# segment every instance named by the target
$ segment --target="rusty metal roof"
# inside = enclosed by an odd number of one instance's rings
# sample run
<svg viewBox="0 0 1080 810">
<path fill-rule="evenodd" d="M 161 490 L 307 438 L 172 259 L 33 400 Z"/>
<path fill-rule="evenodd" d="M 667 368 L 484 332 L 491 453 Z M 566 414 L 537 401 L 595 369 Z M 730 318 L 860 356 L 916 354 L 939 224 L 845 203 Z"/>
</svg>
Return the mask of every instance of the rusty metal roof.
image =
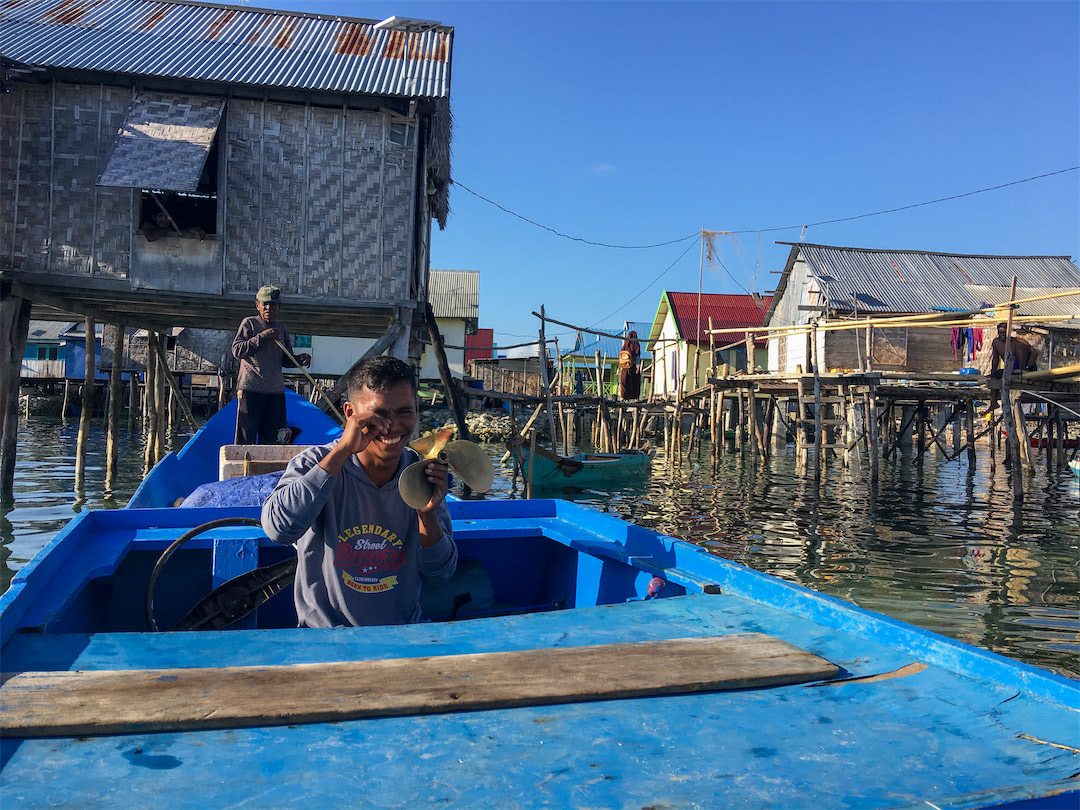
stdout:
<svg viewBox="0 0 1080 810">
<path fill-rule="evenodd" d="M 905 250 L 883 250 L 781 242 L 793 246 L 773 300 L 779 302 L 793 266 L 800 257 L 828 296 L 830 308 L 843 311 L 905 313 L 923 313 L 939 310 L 973 310 L 991 302 L 982 297 L 979 288 L 1009 288 L 1015 275 L 1019 287 L 1056 289 L 1080 287 L 1080 269 L 1066 256 L 998 256 L 951 254 Z"/>
<path fill-rule="evenodd" d="M 0 54 L 31 66 L 100 71 L 250 85 L 408 97 L 444 98 L 449 96 L 453 27 L 438 25 L 413 25 L 407 30 L 380 30 L 375 21 L 206 3 L 141 0 L 1 0 L 0 5 Z"/>
</svg>

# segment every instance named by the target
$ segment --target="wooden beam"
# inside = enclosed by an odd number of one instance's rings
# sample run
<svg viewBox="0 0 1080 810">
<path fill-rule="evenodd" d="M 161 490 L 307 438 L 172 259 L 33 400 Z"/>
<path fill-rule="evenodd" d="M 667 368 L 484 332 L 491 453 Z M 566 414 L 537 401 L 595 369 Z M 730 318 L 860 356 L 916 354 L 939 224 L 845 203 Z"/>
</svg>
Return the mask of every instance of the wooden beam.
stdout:
<svg viewBox="0 0 1080 810">
<path fill-rule="evenodd" d="M 380 338 L 340 377 L 331 391 L 319 405 L 320 409 L 327 411 L 327 403 L 336 401 L 346 394 L 349 378 L 353 372 L 363 360 L 383 354 L 386 350 L 392 346 L 404 330 L 404 325 L 396 319 L 391 321 L 389 326 Z"/>
<path fill-rule="evenodd" d="M 198 425 L 183 394 L 175 380 L 169 367 L 159 339 L 149 341 L 150 346 L 158 361 L 160 371 L 179 402 L 181 410 L 185 418 L 189 423 L 193 430 L 198 430 Z M 163 414 L 159 414 L 159 419 L 163 418 Z"/>
<path fill-rule="evenodd" d="M 443 346 L 443 340 L 432 309 L 430 303 L 425 306 L 425 316 L 432 344 L 435 350 L 435 354 L 446 397 L 458 427 L 458 439 L 468 440 L 470 436 L 466 418 L 466 408 L 460 388 L 456 385 L 451 373 Z"/>
<path fill-rule="evenodd" d="M 23 673 L 6 679 L 0 691 L 0 735 L 13 738 L 58 737 L 216 729 L 342 721 L 368 717 L 407 716 L 764 687 L 817 681 L 836 676 L 838 668 L 824 659 L 763 633 L 398 659 L 250 667 Z"/>
</svg>

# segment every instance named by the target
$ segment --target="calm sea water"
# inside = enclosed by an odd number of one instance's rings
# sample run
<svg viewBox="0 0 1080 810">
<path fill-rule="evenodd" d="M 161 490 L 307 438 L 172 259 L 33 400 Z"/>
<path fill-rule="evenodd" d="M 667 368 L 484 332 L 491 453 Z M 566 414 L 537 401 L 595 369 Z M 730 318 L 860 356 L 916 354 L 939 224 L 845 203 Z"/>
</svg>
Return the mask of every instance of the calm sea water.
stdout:
<svg viewBox="0 0 1080 810">
<path fill-rule="evenodd" d="M 1043 464 L 1027 483 L 1023 508 L 1013 510 L 1010 486 L 1001 463 L 992 475 L 984 445 L 975 465 L 928 456 L 921 465 L 904 458 L 881 463 L 878 488 L 872 491 L 860 470 L 829 466 L 818 488 L 811 479 L 795 475 L 794 447 L 780 448 L 766 460 L 727 450 L 713 470 L 707 442 L 701 455 L 673 474 L 659 456 L 647 480 L 604 491 L 563 492 L 563 497 L 701 545 L 720 556 L 914 624 L 1074 678 L 1080 678 L 1080 507 L 1077 481 L 1069 471 L 1048 473 Z M 105 493 L 105 438 L 103 425 L 95 424 L 89 450 L 85 494 L 73 493 L 77 424 L 32 420 L 20 428 L 14 507 L 0 511 L 0 589 L 77 511 L 122 507 L 138 485 L 142 469 L 140 436 L 121 431 L 120 472 L 115 493 Z M 510 465 L 498 465 L 492 498 L 523 498 L 520 479 L 513 485 Z M 188 434 L 171 436 L 170 449 L 180 449 Z M 504 448 L 487 445 L 496 460 Z"/>
</svg>

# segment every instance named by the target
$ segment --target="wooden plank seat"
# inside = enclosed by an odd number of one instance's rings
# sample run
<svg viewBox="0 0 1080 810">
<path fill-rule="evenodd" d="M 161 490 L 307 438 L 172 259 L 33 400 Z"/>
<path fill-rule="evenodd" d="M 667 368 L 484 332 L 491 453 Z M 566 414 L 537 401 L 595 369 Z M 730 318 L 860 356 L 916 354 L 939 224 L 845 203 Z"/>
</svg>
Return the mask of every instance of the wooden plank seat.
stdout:
<svg viewBox="0 0 1080 810">
<path fill-rule="evenodd" d="M 219 480 L 223 481 L 232 478 L 253 475 L 259 475 L 284 470 L 291 458 L 314 445 L 225 445 L 220 448 L 219 467 Z"/>
<path fill-rule="evenodd" d="M 655 641 L 413 658 L 275 666 L 78 672 L 29 672 L 5 676 L 0 692 L 0 737 L 79 736 L 249 727 L 351 720 L 367 717 L 404 716 L 765 687 L 809 682 L 834 677 L 839 669 L 824 659 L 776 638 L 759 633 Z"/>
</svg>

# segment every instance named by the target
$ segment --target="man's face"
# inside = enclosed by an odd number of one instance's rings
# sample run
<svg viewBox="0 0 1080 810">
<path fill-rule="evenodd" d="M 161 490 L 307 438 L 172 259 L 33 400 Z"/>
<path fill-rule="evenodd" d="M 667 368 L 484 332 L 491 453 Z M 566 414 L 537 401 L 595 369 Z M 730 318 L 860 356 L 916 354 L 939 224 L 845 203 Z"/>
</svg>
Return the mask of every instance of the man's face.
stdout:
<svg viewBox="0 0 1080 810">
<path fill-rule="evenodd" d="M 169 227 L 170 223 L 168 215 L 163 212 L 158 211 L 154 217 L 154 221 L 159 227 L 164 228 Z"/>
<path fill-rule="evenodd" d="M 257 310 L 262 318 L 267 321 L 275 320 L 280 308 L 279 302 L 273 301 L 266 302 L 262 301 L 256 301 Z"/>
<path fill-rule="evenodd" d="M 418 420 L 416 393 L 408 382 L 402 381 L 384 392 L 377 392 L 365 387 L 354 393 L 344 405 L 344 414 L 348 419 L 352 413 L 358 413 L 362 416 L 373 414 L 383 417 L 391 422 L 388 433 L 376 438 L 360 453 L 361 457 L 388 464 L 396 464 L 412 436 Z"/>
<path fill-rule="evenodd" d="M 1005 337 L 1007 329 L 1005 325 L 998 325 L 997 329 L 997 333 L 998 337 Z"/>
</svg>

